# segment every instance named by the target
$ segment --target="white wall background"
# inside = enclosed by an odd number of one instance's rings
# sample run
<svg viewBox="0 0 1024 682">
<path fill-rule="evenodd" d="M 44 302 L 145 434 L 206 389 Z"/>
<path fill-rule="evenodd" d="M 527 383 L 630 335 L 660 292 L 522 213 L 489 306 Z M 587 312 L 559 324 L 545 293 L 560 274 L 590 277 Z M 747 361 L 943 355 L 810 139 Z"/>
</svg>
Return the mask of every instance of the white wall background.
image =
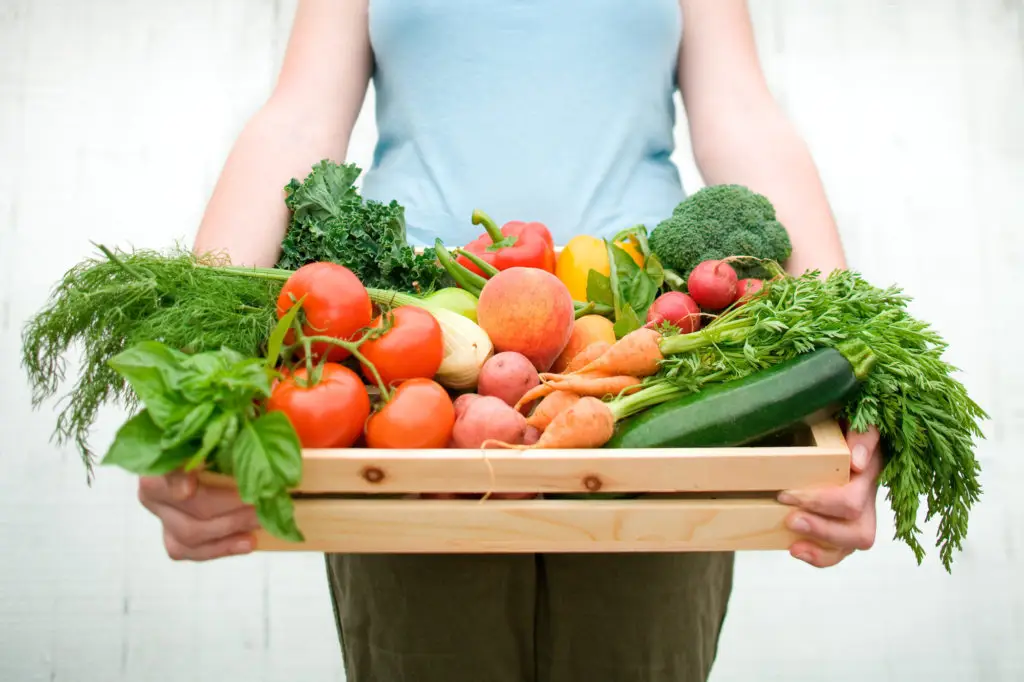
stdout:
<svg viewBox="0 0 1024 682">
<path fill-rule="evenodd" d="M 0 681 L 147 682 L 189 680 L 341 680 L 343 675 L 319 556 L 254 556 L 201 565 L 172 563 L 163 554 L 157 522 L 136 503 L 133 480 L 107 469 L 90 490 L 76 454 L 48 444 L 54 414 L 33 411 L 18 359 L 20 325 L 41 306 L 49 288 L 66 269 L 93 251 L 89 241 L 159 247 L 191 237 L 233 136 L 270 87 L 286 39 L 295 0 L 87 0 L 0 0 L 0 599 Z M 980 451 L 986 492 L 952 576 L 944 574 L 934 553 L 918 568 L 907 548 L 891 543 L 891 515 L 883 498 L 879 546 L 829 571 L 814 570 L 779 554 L 743 554 L 713 682 L 911 680 L 1008 682 L 1024 680 L 1024 510 L 1018 488 L 1024 483 L 1024 365 L 1017 356 L 1024 310 L 1013 273 L 1024 257 L 1024 4 L 1019 0 L 760 0 L 751 3 L 765 65 L 776 91 L 804 133 L 822 170 L 854 266 L 878 283 L 899 282 L 917 297 L 916 310 L 944 333 L 971 392 L 994 416 Z M 357 130 L 350 157 L 366 166 L 374 141 L 371 96 Z M 94 437 L 102 449 L 124 416 L 109 412 Z M 696 182 L 681 121 L 679 160 L 689 183 Z"/>
</svg>

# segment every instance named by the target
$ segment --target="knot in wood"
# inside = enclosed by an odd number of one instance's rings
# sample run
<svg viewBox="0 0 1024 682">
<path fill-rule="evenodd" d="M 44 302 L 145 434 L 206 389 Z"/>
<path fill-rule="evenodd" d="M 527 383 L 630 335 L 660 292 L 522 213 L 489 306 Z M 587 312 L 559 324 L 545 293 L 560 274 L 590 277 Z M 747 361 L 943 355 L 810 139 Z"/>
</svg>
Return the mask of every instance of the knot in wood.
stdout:
<svg viewBox="0 0 1024 682">
<path fill-rule="evenodd" d="M 370 466 L 363 469 L 362 474 L 363 478 L 370 483 L 375 484 L 380 483 L 385 478 L 385 474 L 380 468 Z"/>
<path fill-rule="evenodd" d="M 602 483 L 599 477 L 592 475 L 588 475 L 584 480 L 584 485 L 588 491 L 592 492 L 596 492 L 602 488 Z"/>
</svg>

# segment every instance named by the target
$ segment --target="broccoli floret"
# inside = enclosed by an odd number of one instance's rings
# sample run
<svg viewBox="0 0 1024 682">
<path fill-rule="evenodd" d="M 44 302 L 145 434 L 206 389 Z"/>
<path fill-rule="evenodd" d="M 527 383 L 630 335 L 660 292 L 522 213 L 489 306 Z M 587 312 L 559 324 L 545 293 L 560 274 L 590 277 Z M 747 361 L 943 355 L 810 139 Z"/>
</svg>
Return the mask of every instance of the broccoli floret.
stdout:
<svg viewBox="0 0 1024 682">
<path fill-rule="evenodd" d="M 650 234 L 649 245 L 665 267 L 669 267 L 685 279 L 700 262 L 732 256 L 750 256 L 784 263 L 791 255 L 792 247 L 788 233 L 778 221 L 774 207 L 767 198 L 741 185 L 716 185 L 703 188 L 682 201 L 674 210 L 672 216 L 658 224 Z M 768 277 L 767 271 L 759 265 L 737 262 L 732 264 L 739 277 Z"/>
</svg>

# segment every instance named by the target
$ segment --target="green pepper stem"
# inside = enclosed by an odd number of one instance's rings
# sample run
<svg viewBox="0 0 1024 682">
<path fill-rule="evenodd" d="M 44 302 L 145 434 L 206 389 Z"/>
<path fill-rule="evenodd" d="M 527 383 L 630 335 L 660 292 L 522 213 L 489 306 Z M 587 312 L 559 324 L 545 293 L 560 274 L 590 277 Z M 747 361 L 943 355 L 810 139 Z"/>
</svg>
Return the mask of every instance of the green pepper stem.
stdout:
<svg viewBox="0 0 1024 682">
<path fill-rule="evenodd" d="M 505 239 L 498 225 L 483 211 L 479 209 L 475 209 L 472 214 L 472 223 L 475 225 L 482 225 L 493 242 L 497 243 Z"/>
</svg>

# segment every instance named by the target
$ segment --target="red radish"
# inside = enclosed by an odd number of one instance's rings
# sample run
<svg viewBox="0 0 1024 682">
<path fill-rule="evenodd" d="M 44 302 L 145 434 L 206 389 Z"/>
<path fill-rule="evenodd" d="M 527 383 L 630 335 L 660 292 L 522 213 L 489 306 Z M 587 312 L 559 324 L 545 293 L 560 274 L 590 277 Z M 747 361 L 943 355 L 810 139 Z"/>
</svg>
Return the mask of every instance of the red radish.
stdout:
<svg viewBox="0 0 1024 682">
<path fill-rule="evenodd" d="M 757 279 L 742 279 L 737 282 L 737 293 L 735 301 L 736 302 L 756 293 L 762 289 L 764 284 L 763 280 Z"/>
<path fill-rule="evenodd" d="M 657 327 L 661 322 L 666 321 L 678 328 L 682 334 L 695 332 L 700 326 L 700 309 L 696 302 L 686 293 L 672 291 L 659 296 L 652 304 L 648 310 L 647 317 L 647 327 Z"/>
<path fill-rule="evenodd" d="M 701 263 L 690 273 L 687 283 L 689 294 L 702 309 L 711 310 L 720 310 L 725 308 L 735 301 L 737 290 L 737 276 L 735 271 L 729 264 L 719 260 L 709 260 Z"/>
</svg>

